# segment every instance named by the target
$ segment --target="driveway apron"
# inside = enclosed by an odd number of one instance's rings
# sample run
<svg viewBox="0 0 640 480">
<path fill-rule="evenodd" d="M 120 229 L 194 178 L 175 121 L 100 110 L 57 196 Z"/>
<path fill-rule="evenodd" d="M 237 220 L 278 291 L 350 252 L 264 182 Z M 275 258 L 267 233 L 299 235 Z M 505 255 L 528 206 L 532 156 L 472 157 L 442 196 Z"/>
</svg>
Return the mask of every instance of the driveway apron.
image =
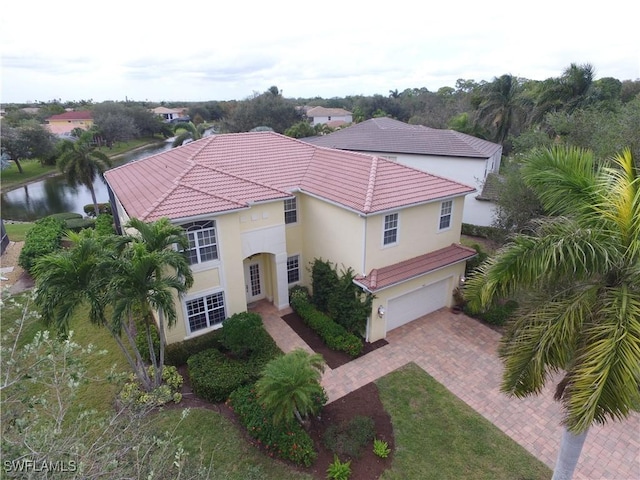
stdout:
<svg viewBox="0 0 640 480">
<path fill-rule="evenodd" d="M 331 402 L 385 375 L 410 362 L 414 362 L 449 390 L 552 469 L 556 461 L 562 429 L 560 424 L 562 416 L 560 405 L 552 399 L 556 379 L 551 379 L 541 394 L 523 399 L 507 396 L 499 391 L 503 367 L 497 355 L 500 333 L 462 314 L 453 314 L 447 309 L 442 309 L 389 332 L 387 338 L 389 344 L 333 370 L 327 368 L 323 376 L 322 383 Z M 635 414 L 623 422 L 611 422 L 603 426 L 593 426 L 589 431 L 575 475 L 573 480 L 640 480 L 640 415 Z M 312 349 L 280 318 L 291 310 L 278 312 L 270 303 L 260 302 L 254 309 L 262 315 L 266 328 L 284 352 L 296 348 Z"/>
</svg>

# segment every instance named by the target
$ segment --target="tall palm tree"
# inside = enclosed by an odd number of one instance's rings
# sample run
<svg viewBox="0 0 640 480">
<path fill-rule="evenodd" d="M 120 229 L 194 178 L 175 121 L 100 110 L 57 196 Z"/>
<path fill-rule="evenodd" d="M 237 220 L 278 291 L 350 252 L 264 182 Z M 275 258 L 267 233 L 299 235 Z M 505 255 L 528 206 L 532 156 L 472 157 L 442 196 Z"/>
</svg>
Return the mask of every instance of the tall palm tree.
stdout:
<svg viewBox="0 0 640 480">
<path fill-rule="evenodd" d="M 114 269 L 118 272 L 114 277 L 112 287 L 115 324 L 132 327 L 133 313 L 137 310 L 143 314 L 150 357 L 153 365 L 156 377 L 154 381 L 156 386 L 160 384 L 164 359 L 166 336 L 165 328 L 175 324 L 176 314 L 173 292 L 180 296 L 186 292 L 193 284 L 193 276 L 188 261 L 181 251 L 188 248 L 188 240 L 183 229 L 164 218 L 152 223 L 146 223 L 133 217 L 126 226 L 135 229 L 135 233 L 118 239 L 118 249 L 125 253 L 118 256 Z M 149 321 L 152 319 L 152 309 L 158 313 L 159 352 L 156 358 Z M 169 270 L 172 275 L 164 275 Z"/>
<path fill-rule="evenodd" d="M 521 310 L 501 340 L 499 355 L 505 365 L 502 392 L 520 397 L 539 393 L 552 372 L 563 374 L 554 397 L 563 404 L 565 428 L 553 479 L 571 479 L 589 428 L 592 424 L 623 419 L 640 406 L 640 215 L 640 176 L 627 149 L 606 165 L 597 164 L 590 152 L 573 148 L 554 147 L 533 154 L 522 170 L 525 181 L 538 195 L 549 217 L 539 221 L 535 235 L 519 235 L 483 265 L 465 286 L 465 296 L 473 310 L 480 310 L 495 300 L 515 296 L 521 304 Z"/>
<path fill-rule="evenodd" d="M 181 122 L 175 124 L 174 129 L 174 133 L 176 133 L 176 137 L 172 143 L 172 147 L 177 147 L 183 145 L 185 142 L 198 140 L 202 138 L 206 129 L 204 124 L 200 124 L 196 126 L 193 122 Z"/>
<path fill-rule="evenodd" d="M 321 375 L 324 370 L 324 360 L 320 354 L 310 354 L 301 349 L 297 349 L 271 361 L 265 367 L 263 375 L 256 384 L 257 392 L 263 405 L 272 413 L 274 423 L 287 422 L 292 421 L 295 417 L 302 425 L 309 413 L 316 413 L 318 395 L 322 396 L 324 392 L 320 383 Z"/>
<path fill-rule="evenodd" d="M 68 233 L 73 243 L 71 248 L 45 256 L 37 261 L 34 270 L 37 288 L 35 302 L 39 307 L 46 323 L 54 324 L 60 333 L 68 332 L 70 316 L 82 305 L 87 305 L 91 308 L 89 317 L 92 322 L 107 327 L 144 389 L 150 390 L 161 384 L 164 361 L 164 331 L 165 315 L 168 326 L 174 324 L 176 319 L 174 292 L 179 296 L 191 286 L 193 278 L 190 268 L 183 254 L 171 248 L 162 248 L 161 245 L 185 245 L 185 240 L 176 233 L 181 228 L 173 226 L 165 218 L 149 226 L 135 219 L 127 226 L 138 225 L 144 232 L 141 236 L 120 237 L 112 236 L 100 237 L 92 230 L 86 230 L 81 234 Z M 154 370 L 154 378 L 149 377 L 143 357 L 136 343 L 137 314 L 143 318 L 149 354 Z M 160 355 L 156 357 L 151 324 L 152 310 L 157 311 L 159 317 Z M 109 306 L 112 312 L 109 319 L 106 314 Z"/>
<path fill-rule="evenodd" d="M 94 207 L 96 218 L 99 214 L 99 209 L 93 184 L 97 177 L 101 177 L 107 169 L 111 167 L 112 163 L 108 156 L 98 150 L 91 142 L 88 137 L 83 137 L 74 142 L 69 140 L 63 140 L 61 149 L 62 153 L 57 161 L 58 168 L 64 175 L 68 183 L 72 186 L 79 184 L 86 186 L 90 191 Z"/>
<path fill-rule="evenodd" d="M 481 90 L 481 99 L 477 113 L 478 121 L 486 128 L 494 133 L 493 140 L 500 144 L 504 143 L 518 118 L 518 115 L 524 112 L 523 107 L 522 86 L 519 79 L 509 74 L 505 74 L 484 85 Z"/>
</svg>

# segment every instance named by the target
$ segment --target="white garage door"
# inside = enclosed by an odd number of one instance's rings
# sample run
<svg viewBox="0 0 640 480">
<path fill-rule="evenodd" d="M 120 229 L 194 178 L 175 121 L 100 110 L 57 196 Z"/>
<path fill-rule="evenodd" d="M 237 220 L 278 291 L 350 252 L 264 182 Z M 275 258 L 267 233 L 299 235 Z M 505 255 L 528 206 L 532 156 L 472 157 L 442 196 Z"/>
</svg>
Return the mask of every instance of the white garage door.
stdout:
<svg viewBox="0 0 640 480">
<path fill-rule="evenodd" d="M 391 300 L 389 300 L 387 312 L 387 331 L 389 331 L 427 314 L 446 306 L 447 302 L 447 293 L 449 289 L 450 279 L 447 278 Z"/>
</svg>

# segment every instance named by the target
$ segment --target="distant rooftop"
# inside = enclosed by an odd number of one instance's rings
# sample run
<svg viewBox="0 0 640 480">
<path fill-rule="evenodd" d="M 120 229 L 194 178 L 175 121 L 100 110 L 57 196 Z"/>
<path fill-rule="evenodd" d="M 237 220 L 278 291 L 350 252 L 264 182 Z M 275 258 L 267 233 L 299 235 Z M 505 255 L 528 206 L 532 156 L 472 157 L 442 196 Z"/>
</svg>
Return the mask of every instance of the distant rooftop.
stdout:
<svg viewBox="0 0 640 480">
<path fill-rule="evenodd" d="M 323 136 L 306 138 L 302 140 L 315 145 L 344 150 L 374 152 L 415 154 L 441 156 L 481 158 L 489 158 L 502 148 L 499 144 L 494 143 L 452 130 L 435 129 L 419 125 L 413 125 L 385 117 L 368 120 Z"/>
</svg>

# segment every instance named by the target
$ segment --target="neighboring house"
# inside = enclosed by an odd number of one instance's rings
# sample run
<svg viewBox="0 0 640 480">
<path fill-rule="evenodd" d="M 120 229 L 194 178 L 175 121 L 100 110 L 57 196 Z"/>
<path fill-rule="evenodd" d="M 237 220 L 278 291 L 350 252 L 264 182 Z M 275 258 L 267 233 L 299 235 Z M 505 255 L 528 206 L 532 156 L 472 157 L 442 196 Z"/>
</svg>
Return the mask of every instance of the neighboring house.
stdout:
<svg viewBox="0 0 640 480">
<path fill-rule="evenodd" d="M 183 118 L 186 116 L 186 110 L 182 108 L 178 109 L 172 109 L 161 106 L 153 109 L 152 110 L 153 113 L 163 118 L 164 121 L 169 122 Z"/>
<path fill-rule="evenodd" d="M 310 108 L 306 113 L 307 118 L 309 118 L 312 126 L 320 124 L 325 124 L 332 128 L 337 128 L 353 122 L 352 113 L 346 110 L 339 108 L 327 108 L 318 106 Z"/>
<path fill-rule="evenodd" d="M 76 128 L 80 128 L 87 131 L 93 124 L 92 111 L 69 111 L 64 113 L 52 116 L 47 119 L 47 127 L 50 132 L 56 135 L 63 136 L 70 134 L 70 132 Z"/>
<path fill-rule="evenodd" d="M 303 139 L 312 144 L 327 147 L 373 154 L 431 173 L 445 177 L 474 187 L 480 193 L 476 196 L 472 195 L 466 196 L 463 222 L 475 225 L 488 226 L 493 223 L 495 211 L 492 193 L 483 191 L 487 177 L 493 173 L 498 174 L 503 146 L 452 130 L 435 129 L 419 125 L 411 125 L 389 118 L 374 118 L 327 135 Z"/>
<path fill-rule="evenodd" d="M 190 243 L 188 255 L 194 274 L 194 286 L 179 302 L 177 324 L 166 332 L 168 343 L 179 342 L 218 328 L 229 315 L 245 311 L 251 303 L 265 299 L 281 310 L 289 306 L 288 289 L 295 285 L 312 286 L 308 267 L 317 257 L 331 261 L 340 269 L 351 267 L 358 276 L 356 282 L 376 295 L 366 332 L 369 341 L 385 338 L 387 331 L 452 303 L 452 293 L 464 275 L 466 260 L 475 255 L 475 250 L 459 245 L 464 196 L 474 191 L 471 187 L 374 156 L 319 147 L 272 132 L 215 135 L 110 170 L 105 173 L 118 229 L 133 217 L 150 222 L 166 217 L 186 230 Z"/>
</svg>

